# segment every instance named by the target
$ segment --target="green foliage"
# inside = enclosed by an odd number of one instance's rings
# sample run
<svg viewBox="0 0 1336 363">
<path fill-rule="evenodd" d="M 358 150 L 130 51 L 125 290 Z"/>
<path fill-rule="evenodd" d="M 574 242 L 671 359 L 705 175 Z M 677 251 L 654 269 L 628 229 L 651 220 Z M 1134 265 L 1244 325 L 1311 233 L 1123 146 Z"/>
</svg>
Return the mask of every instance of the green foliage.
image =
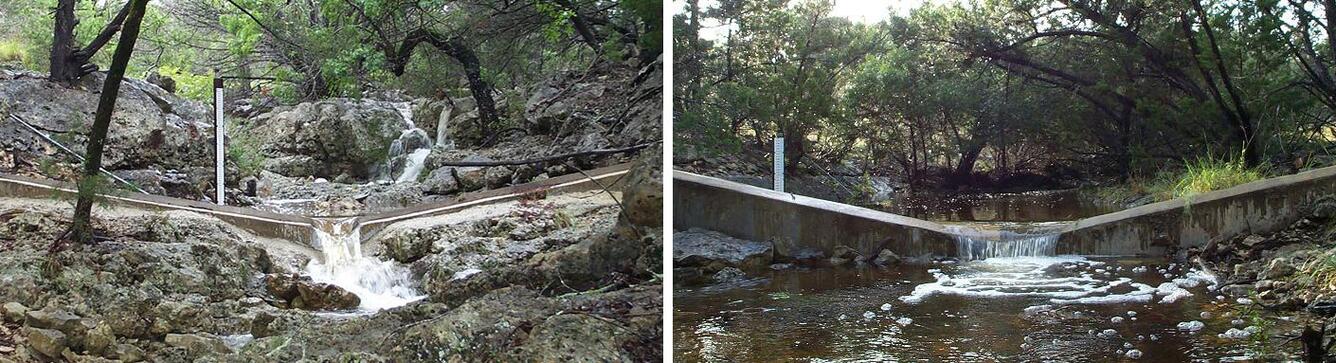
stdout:
<svg viewBox="0 0 1336 363">
<path fill-rule="evenodd" d="M 212 101 L 213 95 L 213 76 L 210 74 L 195 74 L 172 65 L 164 65 L 158 68 L 157 73 L 163 76 L 172 78 L 176 84 L 176 94 L 185 98 L 207 103 Z"/>
<path fill-rule="evenodd" d="M 543 25 L 542 31 L 547 40 L 551 42 L 557 42 L 570 37 L 574 32 L 574 28 L 569 21 L 576 15 L 573 11 L 561 7 L 556 4 L 544 1 L 540 1 L 535 4 L 536 11 L 552 20 Z"/>
<path fill-rule="evenodd" d="M 662 52 L 663 45 L 662 44 L 663 35 L 662 28 L 662 14 L 663 4 L 662 0 L 622 0 L 619 4 L 637 17 L 647 30 L 641 36 L 638 42 L 643 50 L 650 54 L 658 54 Z"/>
<path fill-rule="evenodd" d="M 831 16 L 829 0 L 766 1 L 736 0 L 717 2 L 686 2 L 674 19 L 674 120 L 679 124 L 676 143 L 714 149 L 718 145 L 738 145 L 764 154 L 771 136 L 781 132 L 804 143 L 802 150 L 825 161 L 869 160 L 875 174 L 901 176 L 910 181 L 947 172 L 1042 173 L 1052 167 L 1077 170 L 1081 177 L 1133 177 L 1153 173 L 1182 160 L 1210 154 L 1212 149 L 1242 150 L 1243 144 L 1261 152 L 1261 160 L 1292 161 L 1298 169 L 1336 158 L 1297 157 L 1304 155 L 1329 155 L 1334 133 L 1330 116 L 1336 93 L 1293 85 L 1310 83 L 1317 74 L 1304 65 L 1336 59 L 1336 52 L 1296 57 L 1295 41 L 1329 44 L 1329 35 L 1300 34 L 1297 26 L 1266 12 L 1295 12 L 1294 4 L 1203 3 L 1205 16 L 1198 18 L 1189 3 L 1153 0 L 1131 14 L 1119 3 L 1089 2 L 1060 5 L 1023 0 L 932 3 L 872 25 Z M 1163 188 L 1171 196 L 1233 183 L 1228 177 L 1250 175 L 1237 169 L 1198 168 L 1177 193 L 1178 182 L 1160 186 L 1158 178 L 1143 179 L 1141 188 Z M 1250 135 L 1238 134 L 1240 118 L 1252 124 Z M 1184 34 L 1183 22 L 1188 20 L 1191 34 Z M 1206 24 L 1214 30 L 1213 36 L 1204 35 Z"/>
<path fill-rule="evenodd" d="M 259 172 L 263 170 L 263 164 L 266 159 L 255 141 L 248 137 L 244 128 L 240 128 L 236 132 L 232 133 L 231 139 L 226 151 L 227 155 L 227 160 L 237 166 L 241 177 L 252 176 L 258 176 Z"/>
</svg>

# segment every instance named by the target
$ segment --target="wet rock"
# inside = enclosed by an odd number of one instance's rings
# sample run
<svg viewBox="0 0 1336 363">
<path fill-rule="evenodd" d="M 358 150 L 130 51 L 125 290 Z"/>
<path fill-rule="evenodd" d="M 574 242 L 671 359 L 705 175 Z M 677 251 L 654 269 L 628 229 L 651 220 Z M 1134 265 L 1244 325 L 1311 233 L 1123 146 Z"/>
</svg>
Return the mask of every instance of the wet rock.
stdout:
<svg viewBox="0 0 1336 363">
<path fill-rule="evenodd" d="M 232 352 L 230 348 L 220 339 L 212 337 L 196 334 L 166 334 L 164 341 L 168 346 L 183 348 L 192 356 L 199 356 L 217 354 L 228 354 Z"/>
<path fill-rule="evenodd" d="M 292 307 L 307 310 L 344 310 L 356 308 L 361 302 L 358 296 L 340 287 L 325 283 L 297 283 L 299 296 L 291 301 Z"/>
<path fill-rule="evenodd" d="M 306 310 L 343 310 L 355 308 L 361 303 L 358 296 L 340 287 L 331 284 L 314 282 L 307 277 L 292 275 L 271 274 L 265 276 L 265 287 L 268 292 L 286 303 L 289 307 Z"/>
<path fill-rule="evenodd" d="M 36 328 L 30 327 L 26 329 L 26 336 L 30 345 L 34 351 L 46 357 L 53 358 L 60 357 L 62 351 L 66 350 L 67 338 L 66 334 L 56 330 Z"/>
<path fill-rule="evenodd" d="M 830 264 L 834 266 L 844 266 L 856 262 L 857 258 L 862 257 L 856 250 L 844 245 L 840 245 L 833 248 L 832 255 L 829 260 Z"/>
<path fill-rule="evenodd" d="M 725 267 L 713 275 L 714 281 L 718 283 L 724 283 L 740 281 L 747 277 L 743 271 L 733 267 Z"/>
<path fill-rule="evenodd" d="M 773 259 L 773 248 L 770 244 L 743 240 L 731 237 L 718 232 L 699 229 L 691 229 L 674 233 L 673 250 L 674 266 L 718 266 L 714 269 L 721 269 L 725 267 L 736 267 L 744 269 L 760 269 L 769 265 Z"/>
<path fill-rule="evenodd" d="M 893 252 L 888 249 L 883 249 L 878 255 L 876 259 L 872 262 L 880 266 L 888 266 L 898 264 L 901 262 L 901 258 Z"/>
<path fill-rule="evenodd" d="M 789 263 L 778 263 L 770 265 L 770 269 L 778 271 L 790 269 L 794 267 L 794 265 Z"/>
</svg>

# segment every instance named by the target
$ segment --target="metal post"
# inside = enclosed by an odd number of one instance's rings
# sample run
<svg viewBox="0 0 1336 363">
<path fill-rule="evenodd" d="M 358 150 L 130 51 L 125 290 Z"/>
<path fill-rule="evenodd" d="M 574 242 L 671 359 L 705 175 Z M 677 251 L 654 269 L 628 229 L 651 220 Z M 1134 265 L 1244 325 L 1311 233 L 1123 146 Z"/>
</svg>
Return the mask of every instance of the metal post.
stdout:
<svg viewBox="0 0 1336 363">
<path fill-rule="evenodd" d="M 215 69 L 214 88 L 215 131 L 216 180 L 215 184 L 216 194 L 216 203 L 219 205 L 225 205 L 224 196 L 224 166 L 225 162 L 224 143 L 226 130 L 225 121 L 223 114 L 223 80 L 220 74 Z"/>
<path fill-rule="evenodd" d="M 784 191 L 784 139 L 781 135 L 774 138 L 774 153 L 773 157 L 774 163 L 774 190 L 782 192 Z"/>
</svg>

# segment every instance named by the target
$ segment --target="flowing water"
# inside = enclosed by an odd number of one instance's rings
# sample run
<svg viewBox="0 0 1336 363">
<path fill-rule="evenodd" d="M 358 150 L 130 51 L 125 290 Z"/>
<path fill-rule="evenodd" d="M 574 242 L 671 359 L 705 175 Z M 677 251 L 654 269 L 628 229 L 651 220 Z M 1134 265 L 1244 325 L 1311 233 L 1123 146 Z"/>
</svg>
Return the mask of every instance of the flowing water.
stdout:
<svg viewBox="0 0 1336 363">
<path fill-rule="evenodd" d="M 404 305 L 426 297 L 415 289 L 409 270 L 404 266 L 362 254 L 360 231 L 355 217 L 348 218 L 315 218 L 317 242 L 317 248 L 322 252 L 322 259 L 310 261 L 305 272 L 313 281 L 334 284 L 356 294 L 361 300 L 360 311 L 372 312 Z"/>
<path fill-rule="evenodd" d="M 703 286 L 681 281 L 674 289 L 674 347 L 676 360 L 690 362 L 844 361 L 930 361 L 973 362 L 1016 361 L 1076 362 L 1138 360 L 1145 361 L 1232 361 L 1269 348 L 1262 331 L 1288 322 L 1254 320 L 1249 317 L 1258 309 L 1251 301 L 1223 296 L 1212 273 L 1159 259 L 1053 255 L 1058 235 L 1073 219 L 1099 214 L 1099 210 L 1084 207 L 1070 199 L 1025 196 L 1016 201 L 986 199 L 974 207 L 947 207 L 926 215 L 937 217 L 955 237 L 960 258 L 939 259 L 933 263 L 882 268 L 793 268 L 750 275 L 745 280 Z"/>
<path fill-rule="evenodd" d="M 390 149 L 390 160 L 392 161 L 396 158 L 404 158 L 404 166 L 402 171 L 392 179 L 396 183 L 400 183 L 417 180 L 424 168 L 426 159 L 429 155 L 434 143 L 439 143 L 442 136 L 438 133 L 436 141 L 429 137 L 426 132 L 416 126 L 413 120 L 412 102 L 398 102 L 392 104 L 401 115 L 407 124 L 407 128 L 401 133 L 400 137 L 392 142 Z M 414 145 L 419 146 L 410 151 L 405 150 L 405 145 Z"/>
</svg>

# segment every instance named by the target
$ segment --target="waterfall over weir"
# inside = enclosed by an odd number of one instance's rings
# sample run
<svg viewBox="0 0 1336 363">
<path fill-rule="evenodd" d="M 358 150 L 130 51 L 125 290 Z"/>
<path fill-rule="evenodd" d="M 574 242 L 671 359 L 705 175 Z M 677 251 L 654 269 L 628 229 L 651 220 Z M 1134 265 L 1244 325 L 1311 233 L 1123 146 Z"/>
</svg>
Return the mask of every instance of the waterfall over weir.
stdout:
<svg viewBox="0 0 1336 363">
<path fill-rule="evenodd" d="M 1055 232 L 1047 233 L 1016 232 L 1005 230 L 982 230 L 966 226 L 956 225 L 951 225 L 946 227 L 955 240 L 959 258 L 967 260 L 977 260 L 998 257 L 1017 257 L 1054 256 L 1056 252 L 1056 244 L 1060 234 Z"/>
<path fill-rule="evenodd" d="M 322 259 L 310 261 L 306 268 L 306 273 L 313 281 L 327 283 L 341 287 L 358 296 L 361 300 L 360 310 L 372 312 L 404 305 L 426 297 L 412 287 L 413 283 L 407 268 L 398 264 L 362 255 L 360 231 L 356 217 L 344 218 L 315 218 L 316 247 L 322 252 Z"/>
</svg>

